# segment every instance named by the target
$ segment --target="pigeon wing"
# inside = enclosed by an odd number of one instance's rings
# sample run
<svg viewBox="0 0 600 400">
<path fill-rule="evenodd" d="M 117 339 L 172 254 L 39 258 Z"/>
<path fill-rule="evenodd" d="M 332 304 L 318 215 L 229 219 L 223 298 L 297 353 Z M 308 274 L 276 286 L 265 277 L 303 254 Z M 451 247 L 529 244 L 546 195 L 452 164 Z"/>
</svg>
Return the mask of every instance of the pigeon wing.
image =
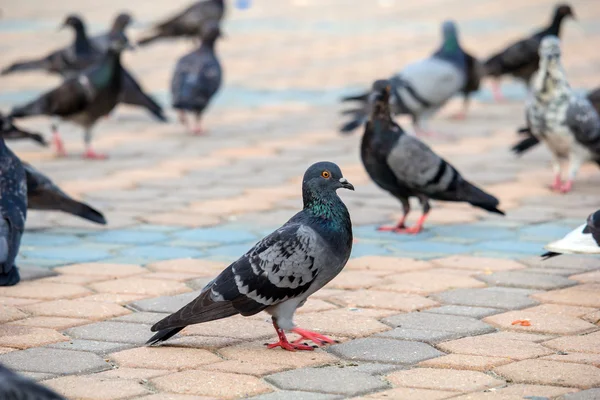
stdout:
<svg viewBox="0 0 600 400">
<path fill-rule="evenodd" d="M 578 142 L 586 147 L 600 159 L 600 117 L 588 99 L 578 96 L 573 96 L 570 100 L 566 113 L 566 123 Z"/>
</svg>

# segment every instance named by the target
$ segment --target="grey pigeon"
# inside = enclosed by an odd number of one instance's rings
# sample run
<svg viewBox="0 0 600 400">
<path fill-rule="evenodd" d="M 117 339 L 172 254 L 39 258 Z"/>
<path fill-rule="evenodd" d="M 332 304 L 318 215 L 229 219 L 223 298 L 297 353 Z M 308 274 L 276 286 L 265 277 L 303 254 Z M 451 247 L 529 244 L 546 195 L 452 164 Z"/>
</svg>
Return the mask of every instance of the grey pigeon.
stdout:
<svg viewBox="0 0 600 400">
<path fill-rule="evenodd" d="M 564 238 L 550 243 L 544 247 L 549 251 L 541 256 L 545 259 L 564 254 L 600 254 L 600 209 L 588 216 L 585 224 L 578 227 L 569 233 Z"/>
<path fill-rule="evenodd" d="M 483 64 L 483 75 L 495 78 L 493 89 L 494 97 L 500 101 L 503 97 L 500 90 L 498 79 L 504 75 L 510 75 L 523 80 L 529 85 L 531 78 L 538 68 L 539 60 L 538 48 L 543 38 L 548 35 L 559 36 L 563 20 L 568 17 L 575 18 L 572 8 L 567 4 L 558 4 L 555 9 L 551 23 L 531 36 L 510 45 L 505 49 L 489 57 Z"/>
<path fill-rule="evenodd" d="M 279 338 L 278 342 L 267 346 L 270 348 L 279 347 L 288 350 L 313 350 L 312 346 L 301 344 L 302 340 L 310 340 L 317 344 L 332 343 L 331 338 L 296 327 L 293 321 L 295 310 L 304 304 L 309 296 L 319 290 L 340 273 L 350 256 L 352 245 L 352 227 L 348 210 L 336 193 L 338 188 L 355 189 L 343 176 L 340 168 L 332 162 L 320 162 L 310 166 L 304 175 L 302 187 L 304 207 L 284 225 L 260 241 L 244 255 L 229 266 L 205 287 L 197 298 L 183 308 L 152 326 L 152 332 L 158 332 L 146 343 L 151 345 L 167 340 L 188 325 L 212 321 L 239 314 L 249 316 L 265 311 L 272 315 L 272 321 Z M 286 339 L 285 331 L 290 331 L 300 335 L 300 339 L 291 343 Z"/>
<path fill-rule="evenodd" d="M 210 103 L 211 99 L 220 87 L 222 78 L 222 69 L 214 50 L 215 43 L 220 35 L 218 24 L 206 24 L 202 37 L 201 46 L 196 50 L 182 57 L 177 63 L 172 79 L 171 88 L 173 108 L 179 110 L 181 122 L 187 126 L 186 112 L 191 112 L 195 114 L 195 125 L 191 132 L 195 134 L 202 134 L 200 120 L 203 112 Z"/>
<path fill-rule="evenodd" d="M 7 400 L 65 400 L 65 398 L 46 387 L 32 380 L 14 372 L 4 366 L 0 365 L 0 399 Z"/>
<path fill-rule="evenodd" d="M 80 16 L 74 15 L 68 15 L 61 27 L 70 27 L 74 30 L 75 38 L 72 45 L 62 49 L 57 50 L 39 59 L 17 62 L 5 68 L 1 71 L 1 75 L 11 74 L 9 73 L 36 70 L 43 70 L 52 73 L 57 73 L 66 76 L 84 68 L 97 59 L 97 51 L 90 42 L 87 36 L 85 26 Z"/>
<path fill-rule="evenodd" d="M 582 164 L 588 161 L 594 161 L 600 165 L 600 117 L 588 99 L 572 92 L 561 64 L 560 40 L 555 36 L 548 36 L 543 39 L 539 49 L 540 57 L 539 69 L 532 82 L 532 92 L 527 104 L 526 113 L 527 123 L 532 135 L 547 145 L 553 156 L 553 166 L 555 177 L 550 189 L 565 193 L 571 190 L 575 176 Z M 569 161 L 569 166 L 566 182 L 562 182 L 562 161 Z"/>
<path fill-rule="evenodd" d="M 37 99 L 23 106 L 14 108 L 11 113 L 10 118 L 19 118 L 40 115 L 57 116 L 63 119 L 69 120 L 83 127 L 85 131 L 85 137 L 86 151 L 83 157 L 93 159 L 103 159 L 107 156 L 97 154 L 91 147 L 92 134 L 91 130 L 99 118 L 108 114 L 116 106 L 122 85 L 122 68 L 120 58 L 121 51 L 128 45 L 127 39 L 122 33 L 114 33 L 112 37 L 113 41 L 110 48 L 101 62 L 87 69 L 77 76 L 66 80 L 58 87 L 42 95 Z M 57 148 L 58 155 L 62 157 L 66 154 L 62 140 L 56 129 L 53 129 L 53 139 Z"/>
<path fill-rule="evenodd" d="M 392 88 L 390 102 L 393 115 L 407 114 L 412 116 L 414 127 L 417 132 L 427 133 L 426 122 L 434 114 L 454 95 L 462 92 L 465 97 L 465 111 L 467 106 L 470 93 L 478 90 L 480 77 L 480 66 L 478 61 L 462 49 L 459 42 L 456 25 L 451 21 L 445 21 L 442 27 L 443 39 L 441 47 L 429 58 L 412 63 L 388 80 Z M 352 120 L 341 127 L 340 132 L 351 132 L 366 122 L 370 113 L 369 91 L 360 95 L 343 98 L 342 101 L 359 101 L 359 108 L 342 111 L 352 116 Z M 460 117 L 464 117 L 464 111 Z"/>
<path fill-rule="evenodd" d="M 47 210 L 53 210 L 65 212 L 99 224 L 105 225 L 106 221 L 103 215 L 98 211 L 86 204 L 75 200 L 65 193 L 47 177 L 33 167 L 29 163 L 22 162 L 26 174 L 28 205 L 28 209 Z"/>
<path fill-rule="evenodd" d="M 372 96 L 374 105 L 369 121 L 366 125 L 361 145 L 361 158 L 367 172 L 376 184 L 397 198 L 402 204 L 404 213 L 397 225 L 389 227 L 383 225 L 379 230 L 414 234 L 421 231 L 425 220 L 430 210 L 429 199 L 457 202 L 467 202 L 474 206 L 496 213 L 504 215 L 498 208 L 499 202 L 496 198 L 484 192 L 463 178 L 454 167 L 436 154 L 425 144 L 415 137 L 407 134 L 391 118 L 390 104 L 391 86 L 388 81 L 383 80 L 374 82 Z M 409 197 L 417 197 L 423 206 L 423 214 L 415 226 L 408 229 L 405 225 L 405 220 L 410 211 Z"/>
<path fill-rule="evenodd" d="M 43 146 L 48 146 L 48 144 L 44 138 L 41 134 L 27 131 L 22 129 L 15 126 L 11 118 L 7 117 L 0 113 L 0 135 L 5 139 L 15 140 L 24 139 L 30 139 L 34 141 Z"/>
<path fill-rule="evenodd" d="M 21 163 L 14 153 L 6 145 L 4 139 L 0 136 L 0 261 L 0 286 L 11 286 L 19 283 L 20 277 L 15 261 L 18 253 L 26 219 L 27 209 L 27 190 L 25 172 Z"/>
<path fill-rule="evenodd" d="M 91 37 L 90 36 L 90 40 L 93 46 L 102 53 L 105 53 L 109 49 L 111 41 L 111 32 L 122 32 L 124 35 L 126 28 L 132 23 L 132 16 L 128 13 L 120 13 L 114 20 L 110 30 L 108 32 Z"/>
<path fill-rule="evenodd" d="M 138 41 L 138 46 L 143 46 L 162 38 L 187 37 L 198 37 L 202 32 L 204 25 L 208 23 L 220 23 L 225 11 L 225 4 L 224 0 L 203 0 L 193 4 L 180 13 L 169 19 L 154 26 L 152 33 Z"/>
</svg>

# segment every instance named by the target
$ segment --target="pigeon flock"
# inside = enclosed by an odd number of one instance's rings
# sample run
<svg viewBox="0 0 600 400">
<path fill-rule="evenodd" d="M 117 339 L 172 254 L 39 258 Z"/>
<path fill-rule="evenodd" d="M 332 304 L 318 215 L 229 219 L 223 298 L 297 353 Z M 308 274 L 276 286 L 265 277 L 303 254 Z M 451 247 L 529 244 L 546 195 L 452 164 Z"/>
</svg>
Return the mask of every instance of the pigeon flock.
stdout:
<svg viewBox="0 0 600 400">
<path fill-rule="evenodd" d="M 427 122 L 454 96 L 463 96 L 463 109 L 454 117 L 465 119 L 471 94 L 479 90 L 482 79 L 493 78 L 495 99 L 501 100 L 498 78 L 509 74 L 526 82 L 530 94 L 524 109 L 527 125 L 518 131 L 524 136 L 511 150 L 520 155 L 542 142 L 552 154 L 555 177 L 550 189 L 563 193 L 573 190 L 575 177 L 584 162 L 600 163 L 600 88 L 584 96 L 572 91 L 561 63 L 561 45 L 559 37 L 564 19 L 576 17 L 570 5 L 558 4 L 549 25 L 481 62 L 462 48 L 456 23 L 448 20 L 442 24 L 442 44 L 429 58 L 408 63 L 397 73 L 388 78 L 375 80 L 368 91 L 341 100 L 355 105 L 341 113 L 351 118 L 339 129 L 346 134 L 364 128 L 360 149 L 361 160 L 373 183 L 399 200 L 404 214 L 396 224 L 378 229 L 400 234 L 419 234 L 431 209 L 430 200 L 465 203 L 503 216 L 498 199 L 465 178 L 452 164 L 438 155 L 422 138 L 432 134 Z M 73 44 L 39 58 L 19 61 L 2 69 L 1 75 L 37 70 L 60 75 L 63 83 L 25 104 L 15 106 L 8 115 L 0 115 L 0 286 L 16 285 L 20 279 L 16 262 L 28 209 L 53 210 L 68 213 L 98 224 L 108 224 L 102 212 L 69 196 L 41 172 L 19 158 L 5 145 L 8 140 L 30 139 L 43 146 L 50 145 L 42 135 L 21 129 L 14 123 L 18 119 L 41 115 L 75 123 L 84 130 L 85 159 L 107 159 L 92 147 L 93 128 L 121 102 L 142 107 L 161 123 L 169 121 L 161 105 L 145 92 L 133 74 L 122 64 L 121 53 L 132 47 L 125 33 L 133 18 L 125 12 L 117 16 L 108 32 L 89 38 L 82 16 L 68 15 L 61 25 L 74 31 Z M 297 327 L 293 321 L 296 310 L 342 271 L 351 254 L 353 240 L 351 216 L 336 190 L 355 189 L 333 162 L 319 162 L 306 169 L 302 182 L 303 209 L 276 230 L 262 239 L 203 288 L 197 298 L 176 312 L 153 324 L 148 346 L 165 342 L 187 326 L 238 315 L 251 316 L 265 310 L 270 315 L 279 340 L 267 346 L 292 351 L 313 349 L 308 340 L 318 346 L 335 342 L 326 336 Z M 194 3 L 177 15 L 155 24 L 136 46 L 179 37 L 198 39 L 199 47 L 177 60 L 170 85 L 173 109 L 177 110 L 180 122 L 194 135 L 203 135 L 202 116 L 222 85 L 223 70 L 214 46 L 222 35 L 221 25 L 226 9 L 225 0 L 205 0 Z M 544 258 L 567 254 L 600 254 L 600 209 L 582 225 L 562 239 L 548 244 Z M 61 397 L 0 366 L 0 398 L 57 399 Z M 412 197 L 422 205 L 422 214 L 415 226 L 406 226 Z M 55 121 L 52 125 L 52 143 L 61 158 L 68 153 Z M 393 118 L 399 115 L 410 115 L 415 134 L 403 129 Z M 299 339 L 289 342 L 285 332 L 297 333 Z M 565 175 L 561 169 L 564 162 L 569 164 Z"/>
</svg>

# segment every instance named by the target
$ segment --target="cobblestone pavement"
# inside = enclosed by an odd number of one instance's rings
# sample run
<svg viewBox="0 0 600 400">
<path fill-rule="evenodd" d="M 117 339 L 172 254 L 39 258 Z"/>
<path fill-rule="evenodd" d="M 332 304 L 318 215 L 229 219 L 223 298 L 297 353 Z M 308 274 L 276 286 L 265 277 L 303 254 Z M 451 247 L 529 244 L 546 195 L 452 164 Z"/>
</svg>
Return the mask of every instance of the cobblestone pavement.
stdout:
<svg viewBox="0 0 600 400">
<path fill-rule="evenodd" d="M 122 107 L 97 126 L 95 143 L 112 157 L 106 162 L 81 161 L 76 155 L 62 160 L 30 143 L 13 143 L 18 154 L 55 179 L 66 191 L 105 211 L 109 224 L 101 227 L 62 214 L 30 212 L 18 262 L 29 281 L 0 290 L 0 361 L 75 399 L 116 399 L 173 400 L 251 398 L 266 400 L 289 399 L 514 399 L 533 398 L 598 399 L 600 382 L 600 258 L 564 256 L 540 263 L 541 245 L 570 231 L 598 206 L 600 175 L 594 166 L 583 167 L 572 194 L 552 195 L 544 185 L 552 179 L 548 155 L 543 147 L 518 160 L 507 151 L 523 118 L 524 88 L 509 80 L 503 85 L 509 102 L 492 104 L 489 86 L 480 91 L 466 122 L 452 121 L 447 117 L 461 106 L 457 98 L 431 124 L 447 137 L 429 142 L 469 178 L 500 198 L 507 217 L 499 218 L 461 204 L 434 204 L 428 228 L 422 235 L 408 237 L 374 231 L 376 224 L 398 217 L 400 205 L 369 182 L 358 157 L 359 136 L 338 136 L 338 98 L 395 71 L 409 61 L 429 54 L 439 41 L 439 22 L 449 17 L 457 19 L 465 47 L 481 57 L 548 20 L 553 1 L 425 0 L 420 2 L 384 1 L 255 0 L 250 10 L 230 9 L 225 28 L 227 38 L 218 45 L 225 68 L 225 87 L 206 119 L 207 137 L 189 137 L 177 123 L 157 124 L 139 110 Z M 150 335 L 149 326 L 191 299 L 206 282 L 267 232 L 285 222 L 300 206 L 300 177 L 308 165 L 319 160 L 337 161 L 357 192 L 341 194 L 352 214 L 356 240 L 351 261 L 337 279 L 310 299 L 297 315 L 297 324 L 334 336 L 341 343 L 314 351 L 291 353 L 263 348 L 275 335 L 266 315 L 223 320 L 190 327 L 161 348 L 141 347 Z M 0 25 L 3 62 L 45 52 L 70 38 L 54 30 L 67 11 L 82 11 L 92 31 L 102 30 L 124 4 L 111 0 L 84 7 L 66 0 L 50 2 L 30 1 L 5 5 Z M 571 84 L 578 89 L 598 86 L 600 3 L 582 0 L 572 2 L 580 22 L 564 26 L 564 59 Z M 150 91 L 168 105 L 167 88 L 174 61 L 192 45 L 184 41 L 152 45 L 125 56 L 125 61 Z M 5 110 L 56 84 L 59 79 L 36 72 L 1 78 L 0 109 Z M 187 0 L 156 2 L 133 0 L 126 3 L 137 19 L 130 37 L 135 37 L 154 20 L 187 4 Z M 66 125 L 62 128 L 70 153 L 82 152 L 81 132 Z M 25 120 L 22 125 L 48 134 L 49 119 Z M 516 320 L 529 320 L 530 326 L 512 325 Z"/>
</svg>

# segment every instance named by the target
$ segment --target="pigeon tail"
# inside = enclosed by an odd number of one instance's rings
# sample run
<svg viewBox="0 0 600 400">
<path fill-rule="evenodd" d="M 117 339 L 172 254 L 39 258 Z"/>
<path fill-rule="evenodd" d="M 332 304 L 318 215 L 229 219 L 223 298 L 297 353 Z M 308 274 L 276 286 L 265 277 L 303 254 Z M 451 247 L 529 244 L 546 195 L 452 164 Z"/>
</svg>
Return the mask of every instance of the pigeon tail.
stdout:
<svg viewBox="0 0 600 400">
<path fill-rule="evenodd" d="M 138 40 L 137 45 L 141 47 L 151 43 L 156 40 L 160 38 L 162 36 L 159 34 L 155 34 L 148 36 Z"/>
<path fill-rule="evenodd" d="M 107 222 L 103 214 L 91 207 L 86 204 L 78 202 L 74 200 L 70 199 L 68 200 L 64 199 L 60 207 L 62 211 L 78 216 L 85 219 L 105 226 Z"/>
<path fill-rule="evenodd" d="M 18 118 L 25 117 L 33 115 L 37 115 L 43 113 L 43 104 L 45 104 L 45 96 L 42 97 L 22 106 L 13 108 L 8 118 Z"/>
<path fill-rule="evenodd" d="M 523 139 L 511 147 L 511 151 L 517 155 L 521 155 L 527 151 L 531 148 L 535 146 L 539 143 L 538 139 L 532 136 L 524 139 Z"/>
<path fill-rule="evenodd" d="M 34 70 L 47 69 L 47 64 L 46 66 L 47 60 L 43 59 L 41 60 L 34 60 L 22 62 L 15 63 L 3 69 L 0 73 L 0 75 L 7 75 L 16 72 L 30 71 Z"/>
<path fill-rule="evenodd" d="M 178 327 L 174 328 L 170 328 L 164 329 L 159 331 L 149 339 L 146 343 L 146 345 L 151 346 L 167 340 L 169 339 L 182 330 L 185 327 Z"/>
<path fill-rule="evenodd" d="M 541 255 L 542 259 L 545 260 L 561 255 L 560 253 L 553 252 L 549 251 Z"/>
<path fill-rule="evenodd" d="M 122 89 L 120 99 L 121 103 L 144 107 L 157 119 L 162 122 L 168 122 L 163 109 L 152 97 L 145 93 L 140 85 L 128 71 L 124 70 L 122 76 Z"/>
<path fill-rule="evenodd" d="M 341 100 L 342 102 L 355 101 L 366 102 L 368 101 L 369 93 L 370 92 L 366 92 L 358 95 L 350 96 L 343 97 Z"/>
<path fill-rule="evenodd" d="M 491 212 L 500 214 L 505 216 L 505 213 L 497 208 L 499 204 L 499 200 L 493 196 L 487 193 L 473 185 L 467 181 L 463 181 L 458 191 L 459 195 L 459 198 L 463 199 L 472 205 L 486 210 Z"/>
<path fill-rule="evenodd" d="M 353 131 L 359 127 L 365 122 L 366 122 L 367 118 L 366 114 L 360 114 L 356 113 L 354 117 L 356 117 L 354 119 L 346 123 L 340 127 L 340 132 L 346 134 L 352 133 Z"/>
</svg>

